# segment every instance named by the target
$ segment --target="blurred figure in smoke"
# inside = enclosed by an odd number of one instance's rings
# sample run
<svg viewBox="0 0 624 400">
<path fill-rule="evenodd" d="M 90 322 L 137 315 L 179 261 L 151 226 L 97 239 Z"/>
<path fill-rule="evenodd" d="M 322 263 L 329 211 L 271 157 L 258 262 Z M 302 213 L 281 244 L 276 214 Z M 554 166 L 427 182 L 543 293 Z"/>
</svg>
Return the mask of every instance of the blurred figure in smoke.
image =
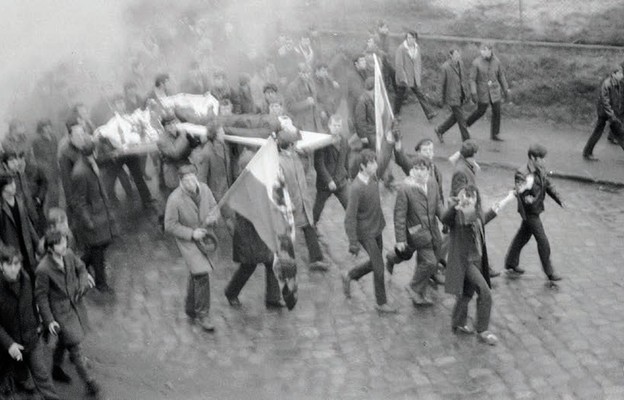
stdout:
<svg viewBox="0 0 624 400">
<path fill-rule="evenodd" d="M 292 39 L 281 34 L 278 39 L 278 45 L 277 54 L 275 58 L 275 65 L 279 75 L 279 83 L 283 88 L 297 76 L 299 56 L 295 50 Z"/>
<path fill-rule="evenodd" d="M 323 127 L 327 126 L 327 122 L 330 115 L 333 115 L 338 109 L 341 95 L 340 90 L 340 85 L 329 75 L 327 63 L 320 63 L 315 66 L 314 75 L 314 85 L 316 89 L 317 101 L 317 106 L 321 123 Z"/>
<path fill-rule="evenodd" d="M 389 29 L 387 23 L 381 19 L 377 25 L 376 33 L 374 37 L 375 45 L 379 52 L 376 54 L 380 57 L 382 64 L 382 70 L 386 88 L 392 88 L 395 93 L 397 89 L 396 82 L 394 78 L 396 74 L 390 50 Z"/>
<path fill-rule="evenodd" d="M 139 93 L 136 83 L 132 82 L 127 82 L 124 86 L 124 96 L 125 108 L 127 112 L 131 113 L 138 109 L 142 109 L 145 105 L 145 100 Z"/>
<path fill-rule="evenodd" d="M 233 92 L 228 82 L 226 73 L 222 70 L 217 70 L 213 75 L 213 80 L 212 85 L 210 91 L 215 98 L 220 101 L 227 98 L 232 102 L 233 96 Z"/>
<path fill-rule="evenodd" d="M 241 114 L 255 114 L 259 112 L 259 107 L 256 106 L 252 93 L 250 82 L 251 78 L 249 74 L 243 73 L 239 78 L 239 84 L 237 96 L 237 101 L 238 109 L 234 112 Z"/>
<path fill-rule="evenodd" d="M 281 97 L 278 92 L 278 88 L 275 84 L 271 83 L 267 83 L 263 88 L 264 102 L 260 108 L 261 114 L 268 114 L 270 111 L 270 104 L 272 103 L 281 101 Z"/>
<path fill-rule="evenodd" d="M 202 95 L 210 90 L 208 82 L 208 77 L 202 70 L 198 61 L 193 61 L 190 65 L 190 70 L 189 70 L 187 79 L 182 83 L 181 88 L 182 93 L 198 94 Z"/>
<path fill-rule="evenodd" d="M 227 98 L 226 98 L 219 102 L 219 116 L 229 116 L 233 115 L 233 105 L 231 101 Z"/>
<path fill-rule="evenodd" d="M 74 165 L 80 157 L 80 150 L 87 143 L 92 141 L 90 136 L 86 134 L 83 126 L 78 119 L 74 117 L 70 117 L 66 123 L 66 127 L 68 134 L 59 141 L 57 157 L 59 165 L 60 175 L 66 202 L 70 224 L 73 222 L 71 208 L 72 202 L 71 179 L 71 175 Z"/>
<path fill-rule="evenodd" d="M 348 83 L 347 92 L 347 101 L 350 118 L 350 127 L 354 126 L 355 109 L 358 101 L 361 96 L 365 91 L 365 81 L 370 76 L 367 66 L 366 56 L 363 54 L 358 54 L 353 60 L 354 68 L 350 70 L 347 76 Z"/>
<path fill-rule="evenodd" d="M 296 51 L 303 59 L 303 61 L 307 64 L 309 68 L 313 67 L 317 56 L 315 51 L 312 46 L 310 36 L 309 38 L 309 33 L 305 32 L 301 37 L 298 45 Z"/>
<path fill-rule="evenodd" d="M 161 98 L 162 99 L 173 94 L 170 75 L 166 73 L 162 73 L 157 75 L 155 79 L 154 87 L 151 92 L 147 96 L 147 100 L 155 100 L 158 105 L 162 106 Z"/>
<path fill-rule="evenodd" d="M 26 132 L 26 127 L 22 120 L 14 119 L 9 123 L 9 130 L 7 134 L 2 142 L 2 148 L 6 151 L 11 150 L 17 152 L 23 152 L 25 153 L 30 151 L 29 146 L 29 139 Z"/>
<path fill-rule="evenodd" d="M 178 187 L 179 182 L 177 170 L 179 165 L 189 162 L 189 156 L 192 150 L 187 135 L 183 132 L 179 131 L 177 127 L 178 120 L 173 116 L 169 116 L 162 119 L 161 123 L 165 131 L 160 137 L 157 144 L 161 158 L 160 183 L 160 187 L 163 194 L 163 198 L 167 199 L 173 190 Z"/>
<path fill-rule="evenodd" d="M 92 136 L 94 131 L 96 127 L 90 119 L 88 109 L 84 103 L 77 103 L 74 107 L 72 111 L 72 116 L 77 119 L 78 123 L 81 124 L 84 130 L 88 135 Z"/>
<path fill-rule="evenodd" d="M 286 109 L 292 115 L 294 124 L 302 130 L 318 132 L 323 128 L 319 118 L 320 114 L 316 104 L 316 89 L 314 83 L 311 78 L 311 69 L 307 64 L 302 62 L 298 65 L 299 71 L 298 77 L 294 81 L 290 83 L 287 89 L 286 100 Z"/>
<path fill-rule="evenodd" d="M 45 213 L 52 207 L 58 207 L 59 203 L 60 189 L 60 173 L 58 163 L 58 137 L 54 134 L 52 124 L 49 119 L 41 119 L 37 125 L 37 135 L 32 144 L 32 152 L 35 159 L 45 172 L 48 185 L 47 189 L 47 194 L 43 208 Z"/>
</svg>

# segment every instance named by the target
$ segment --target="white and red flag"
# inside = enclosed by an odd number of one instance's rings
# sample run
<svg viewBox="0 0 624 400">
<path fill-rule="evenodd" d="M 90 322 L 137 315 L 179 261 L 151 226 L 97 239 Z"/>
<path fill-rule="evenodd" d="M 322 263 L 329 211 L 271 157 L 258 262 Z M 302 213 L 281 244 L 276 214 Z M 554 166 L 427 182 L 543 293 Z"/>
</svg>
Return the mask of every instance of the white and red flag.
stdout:
<svg viewBox="0 0 624 400">
<path fill-rule="evenodd" d="M 375 113 L 376 135 L 376 151 L 378 163 L 378 173 L 381 177 L 388 165 L 393 153 L 394 140 L 392 132 L 392 128 L 394 117 L 391 105 L 385 85 L 381 69 L 381 64 L 377 56 L 378 55 L 374 55 L 374 95 Z"/>
</svg>

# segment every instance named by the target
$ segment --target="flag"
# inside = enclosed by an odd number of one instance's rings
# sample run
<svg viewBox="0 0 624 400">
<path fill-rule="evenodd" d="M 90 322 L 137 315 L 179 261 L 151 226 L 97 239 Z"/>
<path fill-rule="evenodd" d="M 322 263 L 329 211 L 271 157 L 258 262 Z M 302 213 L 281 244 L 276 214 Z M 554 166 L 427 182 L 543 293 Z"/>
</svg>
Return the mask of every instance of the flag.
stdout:
<svg viewBox="0 0 624 400">
<path fill-rule="evenodd" d="M 388 165 L 391 158 L 394 142 L 392 131 L 392 126 L 394 119 L 392 109 L 384 82 L 381 70 L 381 65 L 377 55 L 374 55 L 374 94 L 375 114 L 376 136 L 376 151 L 378 162 L 378 173 L 381 177 Z"/>
<path fill-rule="evenodd" d="M 275 139 L 269 138 L 257 152 L 218 204 L 227 204 L 236 212 L 251 222 L 262 240 L 273 253 L 280 253 L 280 237 L 294 233 L 294 224 L 292 216 L 292 210 L 288 206 L 290 202 L 281 176 L 278 151 Z"/>
</svg>

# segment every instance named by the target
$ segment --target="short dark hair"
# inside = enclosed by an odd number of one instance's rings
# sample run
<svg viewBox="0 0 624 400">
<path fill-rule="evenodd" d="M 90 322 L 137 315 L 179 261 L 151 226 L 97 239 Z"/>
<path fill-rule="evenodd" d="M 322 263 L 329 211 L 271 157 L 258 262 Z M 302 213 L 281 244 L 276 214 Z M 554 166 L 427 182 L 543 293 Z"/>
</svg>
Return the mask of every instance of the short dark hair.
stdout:
<svg viewBox="0 0 624 400">
<path fill-rule="evenodd" d="M 478 151 L 479 147 L 477 143 L 474 141 L 470 139 L 467 140 L 463 142 L 460 150 L 460 154 L 465 158 L 473 157 Z"/>
<path fill-rule="evenodd" d="M 15 247 L 2 245 L 1 247 L 0 245 L 0 264 L 3 264 L 12 263 L 14 259 L 22 260 L 22 257 Z"/>
<path fill-rule="evenodd" d="M 476 210 L 479 212 L 481 209 L 481 199 L 479 190 L 477 186 L 472 184 L 470 184 L 462 188 L 467 196 L 472 197 L 476 197 Z"/>
<path fill-rule="evenodd" d="M 81 125 L 81 124 L 77 116 L 75 115 L 73 115 L 67 119 L 65 125 L 68 133 L 70 134 L 74 126 Z"/>
<path fill-rule="evenodd" d="M 416 145 L 414 149 L 417 152 L 419 152 L 423 146 L 428 145 L 429 143 L 433 144 L 433 140 L 429 138 L 423 138 L 425 139 L 421 139 Z"/>
<path fill-rule="evenodd" d="M 15 180 L 14 176 L 7 173 L 3 173 L 1 174 L 0 175 L 0 194 L 4 189 L 5 187 L 15 181 Z"/>
<path fill-rule="evenodd" d="M 362 58 L 366 59 L 366 55 L 363 53 L 359 53 L 354 56 L 353 61 L 354 65 L 356 63 Z"/>
<path fill-rule="evenodd" d="M 418 40 L 418 34 L 417 32 L 413 30 L 408 30 L 410 31 L 407 31 L 405 37 L 406 35 L 406 39 L 408 35 L 413 36 L 415 40 Z"/>
<path fill-rule="evenodd" d="M 165 73 L 160 73 L 162 74 L 158 74 L 155 79 L 155 87 L 159 87 L 163 84 L 167 82 L 170 78 L 169 74 Z"/>
<path fill-rule="evenodd" d="M 2 160 L 4 163 L 8 163 L 9 160 L 21 158 L 21 154 L 13 149 L 9 149 L 5 151 L 2 156 Z"/>
<path fill-rule="evenodd" d="M 268 83 L 264 85 L 263 89 L 263 93 L 265 93 L 268 91 L 272 91 L 276 93 L 278 92 L 278 87 L 273 83 Z"/>
<path fill-rule="evenodd" d="M 528 157 L 531 158 L 544 158 L 548 152 L 546 147 L 540 144 L 531 144 L 528 150 Z"/>
<path fill-rule="evenodd" d="M 358 166 L 358 170 L 362 170 L 362 166 L 366 166 L 368 164 L 373 161 L 376 161 L 376 155 L 374 151 L 370 149 L 363 149 L 358 155 L 356 159 L 356 165 Z"/>
<path fill-rule="evenodd" d="M 452 55 L 455 51 L 460 52 L 460 49 L 457 47 L 451 47 L 449 50 L 449 55 Z"/>
<path fill-rule="evenodd" d="M 429 160 L 418 154 L 417 154 L 410 157 L 410 169 L 411 169 L 418 166 L 423 166 L 428 169 L 430 168 L 431 164 Z"/>
<path fill-rule="evenodd" d="M 233 105 L 230 99 L 226 97 L 219 101 L 219 106 L 231 106 Z"/>
<path fill-rule="evenodd" d="M 56 229 L 48 229 L 45 234 L 44 239 L 44 249 L 47 251 L 51 250 L 54 246 L 59 244 L 65 236 L 63 233 Z"/>
<path fill-rule="evenodd" d="M 39 133 L 42 133 L 44 128 L 47 126 L 51 126 L 52 124 L 50 119 L 42 119 L 38 121 L 36 130 L 38 134 Z"/>
<path fill-rule="evenodd" d="M 317 71 L 323 68 L 328 69 L 328 64 L 324 62 L 319 62 L 315 64 L 314 70 Z"/>
<path fill-rule="evenodd" d="M 49 226 L 53 226 L 60 222 L 65 221 L 69 220 L 68 219 L 66 211 L 61 208 L 57 207 L 53 207 L 48 210 L 46 221 Z"/>
</svg>

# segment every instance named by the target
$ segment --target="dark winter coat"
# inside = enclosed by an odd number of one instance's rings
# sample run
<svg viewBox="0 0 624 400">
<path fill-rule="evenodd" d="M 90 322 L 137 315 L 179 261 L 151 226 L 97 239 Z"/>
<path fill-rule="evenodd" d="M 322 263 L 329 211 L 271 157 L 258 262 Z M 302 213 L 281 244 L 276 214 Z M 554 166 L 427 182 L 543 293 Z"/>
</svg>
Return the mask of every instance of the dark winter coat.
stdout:
<svg viewBox="0 0 624 400">
<path fill-rule="evenodd" d="M 395 66 L 396 74 L 395 76 L 396 84 L 400 86 L 413 87 L 421 87 L 422 65 L 421 47 L 417 45 L 417 50 L 415 58 L 411 57 L 405 41 L 398 46 L 398 47 L 395 53 Z"/>
<path fill-rule="evenodd" d="M 87 312 L 82 296 L 88 287 L 88 275 L 85 265 L 69 248 L 63 259 L 65 264 L 63 271 L 49 253 L 39 263 L 36 272 L 35 297 L 46 329 L 52 321 L 56 321 L 60 326 L 59 338 L 64 345 L 72 345 L 79 344 L 84 338 L 89 326 Z"/>
<path fill-rule="evenodd" d="M 469 71 L 466 70 L 462 61 L 460 60 L 458 64 L 451 60 L 447 60 L 441 67 L 441 97 L 442 103 L 451 107 L 454 106 L 460 106 L 469 99 L 470 90 L 469 77 Z"/>
<path fill-rule="evenodd" d="M 524 220 L 528 214 L 537 215 L 544 211 L 544 200 L 547 193 L 557 204 L 562 205 L 562 199 L 555 187 L 548 178 L 545 170 L 541 167 L 536 166 L 530 161 L 527 165 L 517 170 L 515 174 L 515 184 L 518 185 L 525 181 L 528 175 L 532 174 L 534 178 L 534 182 L 532 188 L 521 193 L 516 196 L 518 201 L 518 211 Z M 529 200 L 528 196 L 532 196 L 532 200 Z"/>
<path fill-rule="evenodd" d="M 320 112 L 318 109 L 316 102 L 317 95 L 313 80 L 305 80 L 298 76 L 294 81 L 289 84 L 286 92 L 285 101 L 285 108 L 292 117 L 294 125 L 303 130 L 317 132 L 321 131 L 322 127 L 319 117 Z M 307 100 L 310 97 L 315 100 L 315 104 L 309 104 Z"/>
<path fill-rule="evenodd" d="M 0 351 L 6 354 L 10 346 L 14 343 L 22 344 L 27 352 L 36 345 L 38 338 L 37 330 L 40 325 L 33 291 L 31 281 L 28 274 L 23 269 L 19 274 L 18 281 L 15 283 L 19 290 L 15 291 L 14 284 L 10 283 L 0 276 Z"/>
<path fill-rule="evenodd" d="M 39 238 L 31 220 L 28 215 L 27 209 L 19 196 L 16 196 L 16 203 L 19 211 L 21 230 L 17 229 L 10 206 L 6 202 L 2 200 L 2 209 L 0 212 L 0 244 L 13 247 L 19 251 L 21 250 L 19 240 L 19 236 L 23 237 L 27 254 L 22 254 L 23 258 L 27 261 L 29 265 L 33 270 L 28 272 L 33 272 L 36 265 L 36 260 L 35 256 Z"/>
<path fill-rule="evenodd" d="M 220 200 L 233 182 L 229 150 L 224 142 L 215 138 L 214 140 L 210 140 L 200 147 L 195 148 L 189 157 L 191 161 L 197 168 L 197 177 L 200 182 L 207 184 L 216 200 Z"/>
<path fill-rule="evenodd" d="M 469 162 L 463 157 L 460 157 L 455 166 L 454 172 L 452 178 L 451 184 L 450 197 L 457 196 L 460 191 L 465 187 L 471 185 L 476 186 L 476 167 Z"/>
<path fill-rule="evenodd" d="M 370 94 L 365 92 L 359 98 L 355 108 L 355 113 L 354 122 L 357 135 L 362 139 L 368 139 L 368 143 L 364 146 L 375 150 L 376 142 L 375 106 L 373 99 Z"/>
<path fill-rule="evenodd" d="M 329 191 L 329 183 L 333 181 L 337 188 L 341 188 L 348 184 L 349 154 L 349 147 L 346 139 L 339 136 L 335 136 L 333 144 L 317 150 L 314 155 L 314 162 L 316 173 L 316 186 L 317 190 L 322 190 Z"/>
<path fill-rule="evenodd" d="M 600 87 L 598 96 L 597 107 L 597 111 L 599 116 L 607 118 L 611 120 L 620 119 L 624 114 L 624 81 L 615 79 L 612 75 L 603 81 Z"/>
<path fill-rule="evenodd" d="M 503 96 L 508 97 L 508 84 L 501 64 L 498 58 L 493 54 L 489 60 L 481 56 L 478 57 L 473 61 L 470 73 L 470 79 L 471 93 L 476 94 L 477 102 L 487 104 L 501 101 Z"/>
<path fill-rule="evenodd" d="M 160 182 L 166 188 L 172 191 L 178 186 L 179 180 L 177 170 L 179 165 L 188 162 L 192 149 L 185 133 L 179 133 L 175 137 L 167 132 L 165 132 L 158 138 L 157 146 L 161 156 Z"/>
<path fill-rule="evenodd" d="M 394 152 L 395 158 L 395 163 L 401 168 L 405 175 L 409 175 L 412 165 L 409 159 L 410 156 L 405 154 L 402 149 L 398 151 L 395 148 Z M 442 175 L 437 166 L 432 161 L 431 166 L 431 176 L 435 181 L 440 199 L 443 205 L 445 200 L 443 193 L 443 180 Z"/>
</svg>

